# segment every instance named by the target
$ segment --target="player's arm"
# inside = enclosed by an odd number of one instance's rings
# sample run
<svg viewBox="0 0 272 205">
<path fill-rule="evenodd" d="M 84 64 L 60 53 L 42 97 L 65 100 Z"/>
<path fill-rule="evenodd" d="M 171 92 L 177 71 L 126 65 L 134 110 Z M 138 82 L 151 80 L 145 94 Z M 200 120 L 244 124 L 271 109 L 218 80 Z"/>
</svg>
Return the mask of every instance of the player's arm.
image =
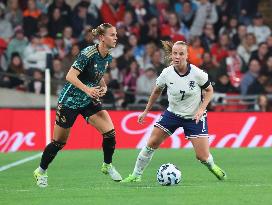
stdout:
<svg viewBox="0 0 272 205">
<path fill-rule="evenodd" d="M 204 88 L 205 92 L 205 94 L 203 96 L 203 100 L 195 116 L 196 122 L 197 124 L 205 111 L 208 105 L 212 98 L 213 94 L 213 88 L 211 84 L 208 87 Z"/>
<path fill-rule="evenodd" d="M 87 86 L 78 79 L 78 74 L 79 76 L 80 72 L 79 70 L 72 67 L 71 67 L 66 76 L 66 80 L 84 92 L 91 97 L 97 99 L 95 98 L 99 98 L 99 87 L 95 87 L 91 88 Z"/>
<path fill-rule="evenodd" d="M 148 102 L 144 111 L 140 116 L 139 114 L 138 121 L 138 122 L 142 124 L 145 117 L 151 109 L 156 101 L 160 96 L 163 90 L 164 89 L 158 86 L 155 86 L 155 87 L 152 92 L 149 98 Z"/>
</svg>

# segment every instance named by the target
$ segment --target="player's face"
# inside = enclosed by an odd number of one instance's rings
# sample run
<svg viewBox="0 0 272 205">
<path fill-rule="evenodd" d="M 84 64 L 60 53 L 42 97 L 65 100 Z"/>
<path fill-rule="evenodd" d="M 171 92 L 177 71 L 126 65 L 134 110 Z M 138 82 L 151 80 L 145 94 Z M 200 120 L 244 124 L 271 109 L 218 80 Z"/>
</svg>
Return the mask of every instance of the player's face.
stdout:
<svg viewBox="0 0 272 205">
<path fill-rule="evenodd" d="M 101 36 L 103 38 L 101 39 L 102 41 L 106 46 L 107 47 L 110 49 L 115 47 L 117 42 L 117 35 L 116 28 L 114 27 L 110 27 L 112 28 L 108 28 L 106 31 L 105 35 Z"/>
<path fill-rule="evenodd" d="M 185 45 L 174 44 L 174 46 L 172 48 L 172 57 L 173 65 L 178 67 L 181 66 L 185 65 L 187 62 L 188 53 L 187 52 L 187 46 Z"/>
</svg>

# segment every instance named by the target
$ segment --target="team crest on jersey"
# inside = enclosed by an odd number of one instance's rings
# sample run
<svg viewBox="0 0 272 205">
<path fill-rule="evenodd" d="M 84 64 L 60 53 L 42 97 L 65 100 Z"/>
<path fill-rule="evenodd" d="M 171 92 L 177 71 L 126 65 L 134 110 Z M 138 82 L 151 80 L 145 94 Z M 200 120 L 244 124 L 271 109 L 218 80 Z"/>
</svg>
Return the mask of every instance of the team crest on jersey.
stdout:
<svg viewBox="0 0 272 205">
<path fill-rule="evenodd" d="M 189 87 L 192 91 L 195 87 L 195 81 L 189 81 Z"/>
</svg>

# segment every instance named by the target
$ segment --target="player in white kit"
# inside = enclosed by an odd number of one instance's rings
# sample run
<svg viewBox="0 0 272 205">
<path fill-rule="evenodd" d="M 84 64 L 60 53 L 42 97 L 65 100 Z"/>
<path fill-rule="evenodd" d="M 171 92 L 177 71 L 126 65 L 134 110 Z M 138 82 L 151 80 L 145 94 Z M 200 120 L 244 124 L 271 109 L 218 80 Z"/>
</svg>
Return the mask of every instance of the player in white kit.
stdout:
<svg viewBox="0 0 272 205">
<path fill-rule="evenodd" d="M 187 48 L 187 44 L 181 40 L 173 44 L 173 43 L 166 41 L 162 41 L 163 46 L 171 61 L 171 65 L 163 70 L 160 76 L 157 78 L 156 85 L 151 95 L 144 111 L 138 118 L 138 122 L 142 124 L 147 114 L 152 107 L 152 106 L 161 94 L 164 88 L 167 87 L 167 93 L 169 104 L 168 108 L 162 114 L 158 122 L 155 123 L 152 133 L 145 147 L 140 152 L 137 158 L 133 173 L 120 182 L 140 182 L 144 170 L 150 162 L 155 151 L 165 139 L 174 133 L 177 128 L 183 127 L 186 138 L 190 140 L 192 144 L 198 160 L 203 164 L 220 180 L 226 179 L 226 173 L 218 166 L 214 163 L 213 158 L 209 150 L 208 133 L 206 108 L 212 97 L 213 92 L 213 88 L 206 73 L 199 68 L 187 62 L 188 55 Z"/>
</svg>

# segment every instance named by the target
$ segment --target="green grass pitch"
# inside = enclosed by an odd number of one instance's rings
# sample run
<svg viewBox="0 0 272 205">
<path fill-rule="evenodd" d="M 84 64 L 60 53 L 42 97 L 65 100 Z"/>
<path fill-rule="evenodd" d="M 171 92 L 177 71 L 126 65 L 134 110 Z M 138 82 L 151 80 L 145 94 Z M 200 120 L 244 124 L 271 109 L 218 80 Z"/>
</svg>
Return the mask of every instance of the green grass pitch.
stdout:
<svg viewBox="0 0 272 205">
<path fill-rule="evenodd" d="M 217 180 L 202 164 L 195 160 L 193 149 L 161 149 L 156 152 L 151 163 L 145 172 L 141 183 L 125 184 L 111 181 L 109 177 L 100 172 L 102 158 L 102 154 L 101 150 L 68 151 L 61 151 L 48 171 L 49 179 L 49 186 L 44 189 L 40 188 L 35 185 L 32 173 L 39 163 L 39 159 L 34 160 L 9 169 L 4 171 L 0 172 L 0 204 L 7 205 L 11 204 L 30 205 L 34 204 L 41 205 L 67 205 L 71 204 L 78 205 L 84 204 L 95 205 L 171 205 L 180 204 L 189 205 L 193 204 L 198 205 L 250 205 L 254 204 L 263 205 L 267 205 L 272 203 L 272 171 L 271 148 L 255 148 L 245 149 L 242 148 L 238 149 L 211 149 L 216 162 L 227 172 L 228 179 L 222 182 Z M 166 187 L 159 185 L 156 181 L 156 172 L 160 165 L 168 162 L 176 164 L 182 170 L 182 182 L 176 186 Z M 132 172 L 137 154 L 140 150 L 116 150 L 114 164 L 124 178 Z M 36 154 L 36 152 L 15 152 L 17 153 L 0 154 L 0 166 L 2 166 L 32 155 Z"/>
</svg>

